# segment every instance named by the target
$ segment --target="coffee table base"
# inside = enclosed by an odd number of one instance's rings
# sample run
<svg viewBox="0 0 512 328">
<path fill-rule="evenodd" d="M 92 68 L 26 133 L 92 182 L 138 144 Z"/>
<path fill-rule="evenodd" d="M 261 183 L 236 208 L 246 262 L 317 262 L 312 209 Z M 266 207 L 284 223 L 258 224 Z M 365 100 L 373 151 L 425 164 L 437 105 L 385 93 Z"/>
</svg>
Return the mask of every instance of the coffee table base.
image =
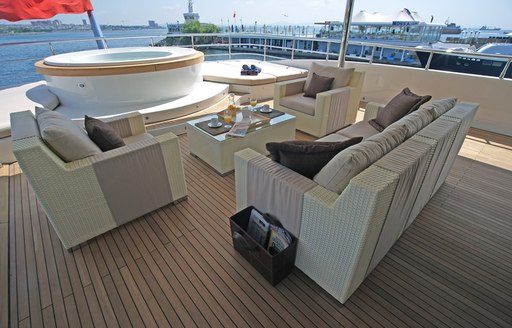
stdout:
<svg viewBox="0 0 512 328">
<path fill-rule="evenodd" d="M 198 157 L 209 165 L 222 175 L 230 172 L 234 170 L 234 153 L 245 148 L 250 148 L 262 154 L 268 154 L 265 145 L 269 142 L 279 142 L 295 139 L 295 117 L 278 124 L 261 128 L 258 130 L 248 133 L 245 137 L 241 138 L 232 137 L 222 141 L 217 140 L 200 129 L 191 124 L 187 124 L 187 131 L 190 153 Z"/>
</svg>

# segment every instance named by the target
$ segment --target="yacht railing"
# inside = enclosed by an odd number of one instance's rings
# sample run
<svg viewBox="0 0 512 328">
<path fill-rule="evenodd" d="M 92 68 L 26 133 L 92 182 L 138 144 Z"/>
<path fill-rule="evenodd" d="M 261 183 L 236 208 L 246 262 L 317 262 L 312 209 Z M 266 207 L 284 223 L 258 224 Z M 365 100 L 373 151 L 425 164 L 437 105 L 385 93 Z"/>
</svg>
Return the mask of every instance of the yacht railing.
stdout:
<svg viewBox="0 0 512 328">
<path fill-rule="evenodd" d="M 68 44 L 89 43 L 88 48 L 93 50 L 97 40 L 103 40 L 108 47 L 119 41 L 128 42 L 135 41 L 140 44 L 142 39 L 146 46 L 158 46 L 162 44 L 162 40 L 175 40 L 171 42 L 177 46 L 190 47 L 205 51 L 206 60 L 228 59 L 252 56 L 257 56 L 264 61 L 272 60 L 305 58 L 316 59 L 337 60 L 340 46 L 340 40 L 284 35 L 274 35 L 254 33 L 195 33 L 191 34 L 172 34 L 148 36 L 114 37 L 62 40 L 54 40 L 8 43 L 0 44 L 0 64 L 24 61 L 33 62 L 44 58 L 33 57 L 11 60 L 2 53 L 4 48 L 39 45 L 47 44 L 50 54 L 58 54 L 57 45 L 64 47 Z M 447 52 L 442 50 L 426 48 L 418 48 L 385 43 L 356 41 L 351 40 L 348 45 L 354 49 L 351 54 L 346 55 L 348 60 L 364 61 L 370 64 L 382 63 L 400 65 L 408 65 L 429 70 L 434 54 L 444 54 L 474 58 L 502 61 L 506 63 L 498 78 L 503 79 L 512 62 L 512 56 L 506 56 L 476 53 L 454 52 Z M 423 68 L 420 64 L 415 54 L 416 50 L 429 53 L 429 60 Z M 385 56 L 386 52 L 392 51 L 394 55 L 391 60 Z"/>
</svg>

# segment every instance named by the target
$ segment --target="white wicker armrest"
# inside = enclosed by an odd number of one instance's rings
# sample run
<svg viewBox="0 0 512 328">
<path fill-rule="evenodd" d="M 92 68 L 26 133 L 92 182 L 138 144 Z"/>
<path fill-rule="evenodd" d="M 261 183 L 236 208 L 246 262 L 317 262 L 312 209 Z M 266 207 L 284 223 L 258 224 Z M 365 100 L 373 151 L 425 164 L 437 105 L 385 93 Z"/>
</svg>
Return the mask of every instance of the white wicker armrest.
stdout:
<svg viewBox="0 0 512 328">
<path fill-rule="evenodd" d="M 330 90 L 317 94 L 315 105 L 315 117 L 322 117 L 322 130 L 327 134 L 334 132 L 345 126 L 346 119 L 351 109 L 349 105 L 351 92 L 356 89 L 349 86 Z"/>
<path fill-rule="evenodd" d="M 187 196 L 187 190 L 182 160 L 178 137 L 174 133 L 168 132 L 157 136 L 155 138 L 160 144 L 164 158 L 167 173 L 172 193 L 175 200 L 181 199 Z"/>
<path fill-rule="evenodd" d="M 275 98 L 279 99 L 287 96 L 302 93 L 304 90 L 304 86 L 306 81 L 305 77 L 301 79 L 281 82 L 275 84 L 275 95 L 274 93 Z"/>
<path fill-rule="evenodd" d="M 383 104 L 378 103 L 374 102 L 370 102 L 368 103 L 367 103 L 363 120 L 366 121 L 368 121 L 376 118 L 378 113 L 385 105 Z"/>
<path fill-rule="evenodd" d="M 144 121 L 142 114 L 138 112 L 132 112 L 105 119 L 104 121 L 116 130 L 122 138 L 139 134 L 146 132 Z"/>
<path fill-rule="evenodd" d="M 247 201 L 247 170 L 249 161 L 252 159 L 263 155 L 247 147 L 246 149 L 239 151 L 234 154 L 235 179 L 236 193 L 236 205 L 237 211 L 244 209 L 248 206 Z"/>
</svg>

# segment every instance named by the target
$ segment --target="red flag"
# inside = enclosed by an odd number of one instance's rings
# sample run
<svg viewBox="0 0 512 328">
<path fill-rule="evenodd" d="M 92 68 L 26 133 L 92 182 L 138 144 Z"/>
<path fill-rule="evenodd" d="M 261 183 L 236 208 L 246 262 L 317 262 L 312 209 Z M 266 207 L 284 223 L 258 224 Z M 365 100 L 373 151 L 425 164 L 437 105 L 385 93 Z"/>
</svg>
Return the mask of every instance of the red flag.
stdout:
<svg viewBox="0 0 512 328">
<path fill-rule="evenodd" d="M 59 14 L 71 13 L 78 14 L 94 10 L 89 0 L 0 0 L 0 19 L 4 19 L 10 21 L 15 21 L 33 19 L 47 19 Z"/>
</svg>

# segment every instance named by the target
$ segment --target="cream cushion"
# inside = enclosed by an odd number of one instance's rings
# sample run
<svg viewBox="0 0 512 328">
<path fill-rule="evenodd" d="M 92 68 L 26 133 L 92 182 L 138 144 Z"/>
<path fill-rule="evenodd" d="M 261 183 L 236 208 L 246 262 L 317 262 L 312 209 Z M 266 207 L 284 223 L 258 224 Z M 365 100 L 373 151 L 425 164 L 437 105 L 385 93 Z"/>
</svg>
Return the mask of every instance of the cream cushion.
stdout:
<svg viewBox="0 0 512 328">
<path fill-rule="evenodd" d="M 324 77 L 328 77 L 335 78 L 331 85 L 331 89 L 335 89 L 347 86 L 350 82 L 355 68 L 341 68 L 333 66 L 325 65 L 320 64 L 312 61 L 304 87 L 304 90 L 307 90 L 310 84 L 313 77 L 313 73 Z"/>
<path fill-rule="evenodd" d="M 457 99 L 455 98 L 445 98 L 447 99 L 442 99 L 434 101 L 426 105 L 422 106 L 422 109 L 427 110 L 433 114 L 434 118 L 435 119 L 436 119 L 455 106 Z"/>
<path fill-rule="evenodd" d="M 40 85 L 33 88 L 29 89 L 26 93 L 27 98 L 39 104 L 46 109 L 52 110 L 59 106 L 60 102 L 58 97 L 50 91 L 46 85 Z"/>
<path fill-rule="evenodd" d="M 303 93 L 297 94 L 288 96 L 281 98 L 279 104 L 284 107 L 291 108 L 302 113 L 313 116 L 315 113 L 315 104 L 316 98 L 304 97 Z"/>
<path fill-rule="evenodd" d="M 434 118 L 433 114 L 429 111 L 423 108 L 420 108 L 412 113 L 405 116 L 396 122 L 390 125 L 387 129 L 392 128 L 398 126 L 404 126 L 407 128 L 406 139 L 410 138 L 413 135 L 432 122 Z"/>
<path fill-rule="evenodd" d="M 382 132 L 372 136 L 364 140 L 360 143 L 344 150 L 339 153 L 320 170 L 313 180 L 323 187 L 339 194 L 343 191 L 353 177 L 357 175 L 376 161 L 401 143 L 406 138 L 407 129 L 404 124 L 399 126 L 390 127 Z"/>
<path fill-rule="evenodd" d="M 51 148 L 53 152 L 63 160 L 67 162 L 73 161 L 97 154 L 102 153 L 101 149 L 89 138 L 84 130 L 75 124 L 66 116 L 58 112 L 36 108 L 36 117 L 41 135 L 46 144 Z"/>
<path fill-rule="evenodd" d="M 349 138 L 360 136 L 362 136 L 364 140 L 365 139 L 378 133 L 380 132 L 377 130 L 366 121 L 360 121 L 347 127 L 342 129 L 335 133 Z"/>
</svg>

